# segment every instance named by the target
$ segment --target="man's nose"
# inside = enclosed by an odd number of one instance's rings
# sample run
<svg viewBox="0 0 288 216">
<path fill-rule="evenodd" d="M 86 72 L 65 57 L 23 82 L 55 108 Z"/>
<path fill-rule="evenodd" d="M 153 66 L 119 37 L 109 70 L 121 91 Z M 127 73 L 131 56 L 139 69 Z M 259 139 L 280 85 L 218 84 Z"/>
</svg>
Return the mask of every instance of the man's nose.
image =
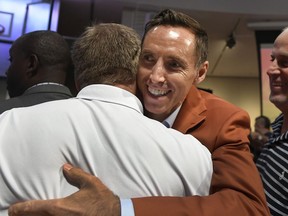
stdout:
<svg viewBox="0 0 288 216">
<path fill-rule="evenodd" d="M 152 69 L 152 71 L 150 77 L 150 78 L 153 83 L 162 82 L 166 81 L 165 80 L 165 76 L 166 72 L 165 73 L 165 68 L 162 63 L 157 63 L 157 65 L 156 63 Z"/>
<path fill-rule="evenodd" d="M 280 70 L 276 60 L 274 60 L 269 67 L 267 71 L 267 75 L 279 74 L 280 72 Z"/>
</svg>

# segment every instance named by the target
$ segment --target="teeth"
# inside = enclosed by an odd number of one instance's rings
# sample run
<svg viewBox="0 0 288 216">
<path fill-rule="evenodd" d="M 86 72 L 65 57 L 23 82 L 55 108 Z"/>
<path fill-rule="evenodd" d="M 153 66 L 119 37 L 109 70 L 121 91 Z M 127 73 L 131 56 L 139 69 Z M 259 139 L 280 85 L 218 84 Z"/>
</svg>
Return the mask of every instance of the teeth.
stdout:
<svg viewBox="0 0 288 216">
<path fill-rule="evenodd" d="M 274 83 L 271 85 L 276 86 L 287 86 L 287 83 Z"/>
<path fill-rule="evenodd" d="M 164 90 L 156 89 L 149 87 L 148 86 L 148 90 L 152 95 L 157 96 L 161 96 L 165 95 L 170 91 Z"/>
</svg>

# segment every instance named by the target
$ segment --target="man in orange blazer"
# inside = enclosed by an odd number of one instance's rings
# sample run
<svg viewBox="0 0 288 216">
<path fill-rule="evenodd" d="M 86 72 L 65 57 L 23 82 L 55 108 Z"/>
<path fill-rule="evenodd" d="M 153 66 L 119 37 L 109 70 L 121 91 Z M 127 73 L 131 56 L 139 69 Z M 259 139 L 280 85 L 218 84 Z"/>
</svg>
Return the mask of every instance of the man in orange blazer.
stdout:
<svg viewBox="0 0 288 216">
<path fill-rule="evenodd" d="M 204 197 L 194 196 L 182 198 L 176 197 L 152 197 L 133 199 L 133 204 L 136 216 L 158 215 L 173 216 L 191 215 L 207 216 L 230 215 L 235 216 L 270 215 L 266 205 L 262 184 L 257 170 L 253 162 L 253 158 L 250 152 L 249 147 L 248 135 L 250 130 L 249 117 L 246 112 L 216 96 L 198 89 L 194 85 L 190 90 L 181 108 L 172 127 L 183 133 L 190 133 L 203 143 L 212 153 L 213 165 L 214 170 L 212 178 L 212 182 L 209 196 Z"/>
<path fill-rule="evenodd" d="M 250 130 L 250 120 L 247 112 L 209 93 L 197 89 L 196 85 L 204 80 L 208 69 L 207 52 L 208 48 L 208 37 L 206 32 L 197 22 L 187 15 L 170 10 L 163 10 L 146 25 L 142 45 L 137 82 L 141 94 L 141 98 L 146 110 L 146 115 L 152 118 L 165 123 L 184 133 L 190 133 L 200 140 L 211 151 L 214 169 L 211 188 L 209 196 L 202 197 L 198 196 L 182 197 L 148 197 L 129 200 L 121 200 L 99 181 L 99 179 L 70 166 L 64 166 L 64 172 L 67 177 L 68 181 L 79 187 L 80 191 L 66 198 L 46 201 L 31 201 L 16 205 L 10 208 L 11 215 L 19 215 L 23 213 L 37 215 L 94 215 L 125 216 L 129 215 L 142 216 L 154 215 L 159 216 L 180 216 L 184 215 L 209 216 L 227 215 L 238 216 L 268 216 L 269 213 L 260 177 L 253 161 L 253 157 L 249 150 L 249 142 L 248 137 Z"/>
</svg>

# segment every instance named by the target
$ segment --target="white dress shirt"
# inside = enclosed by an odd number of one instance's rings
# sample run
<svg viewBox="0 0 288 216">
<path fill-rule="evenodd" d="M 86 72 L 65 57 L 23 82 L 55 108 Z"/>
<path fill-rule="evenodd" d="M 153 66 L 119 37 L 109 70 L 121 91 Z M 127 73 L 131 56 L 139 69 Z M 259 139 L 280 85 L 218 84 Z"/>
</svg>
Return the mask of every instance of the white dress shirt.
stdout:
<svg viewBox="0 0 288 216">
<path fill-rule="evenodd" d="M 61 166 L 67 162 L 79 167 L 97 176 L 116 194 L 123 198 L 128 198 L 148 196 L 171 196 L 208 195 L 212 172 L 212 164 L 210 152 L 200 142 L 190 135 L 184 135 L 174 129 L 168 129 L 159 122 L 150 119 L 144 116 L 141 103 L 134 95 L 127 91 L 119 88 L 107 85 L 90 85 L 81 90 L 76 98 L 49 102 L 29 107 L 9 110 L 0 116 L 0 215 L 6 215 L 9 205 L 18 201 L 37 199 L 47 199 L 63 197 L 78 190 L 74 187 L 68 184 L 63 176 Z"/>
</svg>

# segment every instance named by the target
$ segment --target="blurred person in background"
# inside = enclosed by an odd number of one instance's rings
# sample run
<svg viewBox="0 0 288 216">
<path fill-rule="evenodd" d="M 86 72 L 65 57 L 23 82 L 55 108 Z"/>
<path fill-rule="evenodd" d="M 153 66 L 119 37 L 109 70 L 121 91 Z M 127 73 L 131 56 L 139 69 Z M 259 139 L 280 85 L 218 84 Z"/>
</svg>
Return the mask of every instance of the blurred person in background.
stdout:
<svg viewBox="0 0 288 216">
<path fill-rule="evenodd" d="M 7 77 L 7 89 L 10 99 L 0 101 L 0 114 L 7 110 L 18 107 L 25 107 L 49 101 L 63 99 L 71 98 L 72 94 L 68 87 L 65 84 L 69 73 L 71 73 L 72 64 L 69 46 L 63 37 L 57 33 L 52 31 L 41 30 L 28 33 L 23 35 L 14 41 L 9 51 L 10 55 L 10 65 L 6 73 Z"/>
<path fill-rule="evenodd" d="M 263 116 L 263 115 L 255 118 L 254 131 L 252 132 L 251 133 L 249 137 L 250 138 L 250 142 L 251 152 L 253 153 L 254 157 L 254 161 L 256 161 L 262 149 L 263 145 L 269 141 L 269 137 L 270 138 L 272 133 L 270 127 L 270 120 L 267 116 Z"/>
</svg>

